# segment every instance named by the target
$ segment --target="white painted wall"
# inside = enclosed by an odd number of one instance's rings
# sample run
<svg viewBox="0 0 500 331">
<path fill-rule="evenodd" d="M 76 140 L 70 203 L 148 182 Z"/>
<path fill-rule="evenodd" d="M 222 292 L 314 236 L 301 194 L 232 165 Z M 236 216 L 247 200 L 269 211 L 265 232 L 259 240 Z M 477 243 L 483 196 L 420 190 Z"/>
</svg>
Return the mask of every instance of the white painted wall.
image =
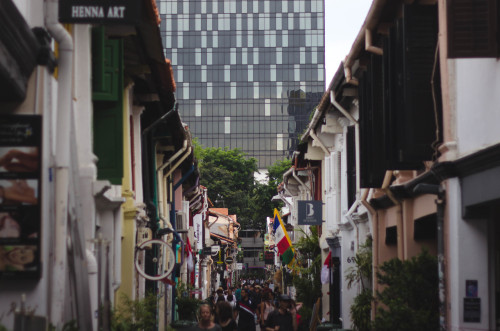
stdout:
<svg viewBox="0 0 500 331">
<path fill-rule="evenodd" d="M 500 62 L 493 58 L 491 59 L 469 59 L 449 60 L 449 64 L 454 69 L 456 81 L 456 85 L 451 87 L 451 97 L 455 97 L 457 129 L 458 151 L 460 157 L 469 154 L 493 144 L 500 142 L 500 137 L 498 125 L 500 122 Z"/>
<path fill-rule="evenodd" d="M 460 186 L 458 178 L 453 178 L 448 181 L 448 186 L 449 242 L 448 250 L 449 254 L 448 265 L 449 275 L 448 279 L 450 283 L 448 288 L 450 297 L 451 311 L 449 319 L 451 322 L 451 330 L 489 330 L 489 308 L 490 294 L 488 283 L 488 225 L 486 220 L 480 220 L 466 221 L 461 218 L 461 207 Z M 463 303 L 465 296 L 466 280 L 478 280 L 478 297 L 481 298 L 481 323 L 463 323 Z"/>
</svg>

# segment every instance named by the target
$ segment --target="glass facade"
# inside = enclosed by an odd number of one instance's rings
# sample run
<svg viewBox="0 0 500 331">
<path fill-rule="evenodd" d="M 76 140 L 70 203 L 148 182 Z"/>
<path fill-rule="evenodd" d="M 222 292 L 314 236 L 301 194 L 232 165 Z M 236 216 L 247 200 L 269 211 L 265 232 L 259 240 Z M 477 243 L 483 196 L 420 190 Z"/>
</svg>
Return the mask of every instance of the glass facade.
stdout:
<svg viewBox="0 0 500 331">
<path fill-rule="evenodd" d="M 194 135 L 204 147 L 239 148 L 259 160 L 259 167 L 264 168 L 279 160 L 291 156 L 300 135 L 306 129 L 312 109 L 319 103 L 324 91 L 324 0 L 158 0 L 158 5 L 161 17 L 161 31 L 164 38 L 165 56 L 172 60 L 177 87 L 176 96 L 183 120 L 187 122 Z"/>
</svg>

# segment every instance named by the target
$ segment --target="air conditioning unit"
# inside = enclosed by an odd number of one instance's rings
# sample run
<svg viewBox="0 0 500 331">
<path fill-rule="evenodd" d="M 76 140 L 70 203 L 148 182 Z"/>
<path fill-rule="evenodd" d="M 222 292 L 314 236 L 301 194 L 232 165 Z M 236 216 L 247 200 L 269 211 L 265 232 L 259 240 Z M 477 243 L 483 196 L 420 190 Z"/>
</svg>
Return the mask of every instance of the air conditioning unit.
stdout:
<svg viewBox="0 0 500 331">
<path fill-rule="evenodd" d="M 176 221 L 175 219 L 176 224 L 175 225 L 177 230 L 186 230 L 188 229 L 187 218 L 185 213 L 181 211 L 177 211 L 176 214 Z"/>
</svg>

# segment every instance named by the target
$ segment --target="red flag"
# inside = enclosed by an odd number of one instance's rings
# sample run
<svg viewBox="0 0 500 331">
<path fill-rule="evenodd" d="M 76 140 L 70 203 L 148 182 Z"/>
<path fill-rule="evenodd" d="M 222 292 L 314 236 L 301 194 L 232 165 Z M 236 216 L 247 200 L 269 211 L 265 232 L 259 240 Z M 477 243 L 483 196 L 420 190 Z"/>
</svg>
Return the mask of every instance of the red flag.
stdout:
<svg viewBox="0 0 500 331">
<path fill-rule="evenodd" d="M 329 283 L 330 279 L 331 258 L 331 251 L 330 251 L 326 258 L 322 267 L 321 274 L 321 280 L 322 284 L 326 284 Z"/>
</svg>

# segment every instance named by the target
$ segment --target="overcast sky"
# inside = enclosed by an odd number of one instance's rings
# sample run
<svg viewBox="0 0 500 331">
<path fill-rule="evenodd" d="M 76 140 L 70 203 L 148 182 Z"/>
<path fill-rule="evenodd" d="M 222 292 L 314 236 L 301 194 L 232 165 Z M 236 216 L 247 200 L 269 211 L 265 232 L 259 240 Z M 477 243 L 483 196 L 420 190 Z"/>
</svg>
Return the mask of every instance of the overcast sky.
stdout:
<svg viewBox="0 0 500 331">
<path fill-rule="evenodd" d="M 334 75 L 338 67 L 350 50 L 353 43 L 365 19 L 371 4 L 373 0 L 325 0 L 325 55 L 326 87 L 328 86 Z"/>
</svg>

